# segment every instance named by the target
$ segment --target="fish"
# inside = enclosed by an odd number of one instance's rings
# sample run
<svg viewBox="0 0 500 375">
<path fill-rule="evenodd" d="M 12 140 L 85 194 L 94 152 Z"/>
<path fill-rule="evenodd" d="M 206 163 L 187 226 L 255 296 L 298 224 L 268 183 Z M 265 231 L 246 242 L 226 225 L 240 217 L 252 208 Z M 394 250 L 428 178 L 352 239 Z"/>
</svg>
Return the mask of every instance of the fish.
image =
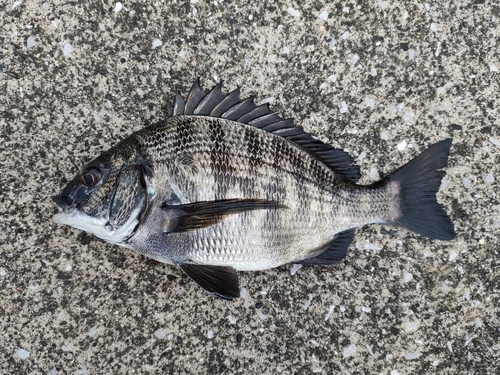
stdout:
<svg viewBox="0 0 500 375">
<path fill-rule="evenodd" d="M 452 139 L 444 139 L 434 144 L 403 166 L 371 185 L 358 184 L 360 168 L 348 153 L 325 143 L 308 133 L 292 119 L 271 111 L 268 103 L 257 105 L 253 96 L 242 100 L 240 87 L 225 95 L 221 82 L 205 92 L 197 79 L 185 99 L 178 90 L 166 119 L 145 127 L 127 137 L 84 166 L 59 194 L 51 197 L 63 211 L 52 216 L 54 222 L 86 231 L 110 243 L 133 250 L 158 261 L 178 267 L 207 292 L 224 299 L 231 300 L 240 296 L 238 271 L 260 271 L 291 263 L 306 265 L 327 266 L 337 264 L 345 258 L 357 228 L 372 224 L 394 225 L 406 228 L 428 238 L 446 241 L 455 239 L 455 230 L 452 222 L 436 197 L 447 165 Z"/>
</svg>

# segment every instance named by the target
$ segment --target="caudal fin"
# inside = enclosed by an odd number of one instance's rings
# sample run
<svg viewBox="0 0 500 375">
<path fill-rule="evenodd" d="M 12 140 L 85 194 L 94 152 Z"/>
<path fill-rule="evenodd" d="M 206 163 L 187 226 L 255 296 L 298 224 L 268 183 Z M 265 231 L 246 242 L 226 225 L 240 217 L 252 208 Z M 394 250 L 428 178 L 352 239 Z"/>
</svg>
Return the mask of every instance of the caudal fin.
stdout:
<svg viewBox="0 0 500 375">
<path fill-rule="evenodd" d="M 403 226 L 413 231 L 430 238 L 444 240 L 450 240 L 456 237 L 453 224 L 442 207 L 437 201 L 436 194 L 446 172 L 439 170 L 446 167 L 450 148 L 452 143 L 452 139 L 445 139 L 435 144 L 424 151 L 418 156 L 397 170 L 387 177 L 386 182 L 394 181 L 398 183 L 400 188 L 401 216 L 392 223 Z"/>
</svg>

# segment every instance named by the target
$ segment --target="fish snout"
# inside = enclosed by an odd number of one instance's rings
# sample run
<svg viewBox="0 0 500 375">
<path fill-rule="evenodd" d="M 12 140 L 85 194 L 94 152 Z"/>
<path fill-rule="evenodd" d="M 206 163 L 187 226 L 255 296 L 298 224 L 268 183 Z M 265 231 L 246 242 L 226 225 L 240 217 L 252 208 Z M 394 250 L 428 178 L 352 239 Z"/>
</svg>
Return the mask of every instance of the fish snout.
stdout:
<svg viewBox="0 0 500 375">
<path fill-rule="evenodd" d="M 75 203 L 70 197 L 63 194 L 59 194 L 61 195 L 56 195 L 51 197 L 54 202 L 66 212 L 70 210 L 70 209 L 74 207 Z"/>
</svg>

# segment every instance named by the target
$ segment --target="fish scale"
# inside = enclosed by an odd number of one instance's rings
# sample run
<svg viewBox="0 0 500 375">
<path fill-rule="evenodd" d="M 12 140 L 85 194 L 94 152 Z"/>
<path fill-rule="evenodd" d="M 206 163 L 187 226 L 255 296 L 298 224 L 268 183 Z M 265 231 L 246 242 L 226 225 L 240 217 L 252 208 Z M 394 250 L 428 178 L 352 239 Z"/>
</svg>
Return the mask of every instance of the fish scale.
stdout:
<svg viewBox="0 0 500 375">
<path fill-rule="evenodd" d="M 160 261 L 178 266 L 209 293 L 228 299 L 239 296 L 238 270 L 263 270 L 291 262 L 322 266 L 335 264 L 346 256 L 356 228 L 375 223 L 403 226 L 430 238 L 450 241 L 455 235 L 453 225 L 436 198 L 451 145 L 451 139 L 440 141 L 382 180 L 369 186 L 358 185 L 360 170 L 350 155 L 309 135 L 291 119 L 285 119 L 270 111 L 267 104 L 256 106 L 253 97 L 241 100 L 239 88 L 227 95 L 222 93 L 220 83 L 206 93 L 196 80 L 186 100 L 177 93 L 171 117 L 134 133 L 86 165 L 54 200 L 64 211 L 54 216 L 54 221 L 88 231 L 107 241 L 134 250 Z"/>
</svg>

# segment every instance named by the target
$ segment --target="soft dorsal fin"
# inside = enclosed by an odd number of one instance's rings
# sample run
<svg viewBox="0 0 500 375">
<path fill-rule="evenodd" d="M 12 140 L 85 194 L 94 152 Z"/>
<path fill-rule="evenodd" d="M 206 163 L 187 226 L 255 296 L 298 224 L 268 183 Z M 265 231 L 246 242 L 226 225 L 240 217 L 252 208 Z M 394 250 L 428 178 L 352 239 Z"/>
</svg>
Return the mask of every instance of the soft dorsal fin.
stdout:
<svg viewBox="0 0 500 375">
<path fill-rule="evenodd" d="M 349 154 L 342 150 L 334 148 L 330 145 L 324 143 L 304 131 L 302 127 L 294 125 L 292 118 L 284 119 L 277 113 L 271 112 L 267 103 L 257 106 L 254 102 L 254 96 L 241 100 L 239 87 L 227 95 L 221 92 L 222 82 L 216 85 L 207 93 L 202 90 L 198 78 L 193 84 L 186 100 L 177 92 L 172 111 L 171 116 L 186 115 L 200 115 L 221 118 L 238 122 L 256 127 L 284 138 L 297 145 L 322 162 L 349 181 L 357 182 L 360 177 L 360 167 L 354 164 L 354 160 Z"/>
</svg>

